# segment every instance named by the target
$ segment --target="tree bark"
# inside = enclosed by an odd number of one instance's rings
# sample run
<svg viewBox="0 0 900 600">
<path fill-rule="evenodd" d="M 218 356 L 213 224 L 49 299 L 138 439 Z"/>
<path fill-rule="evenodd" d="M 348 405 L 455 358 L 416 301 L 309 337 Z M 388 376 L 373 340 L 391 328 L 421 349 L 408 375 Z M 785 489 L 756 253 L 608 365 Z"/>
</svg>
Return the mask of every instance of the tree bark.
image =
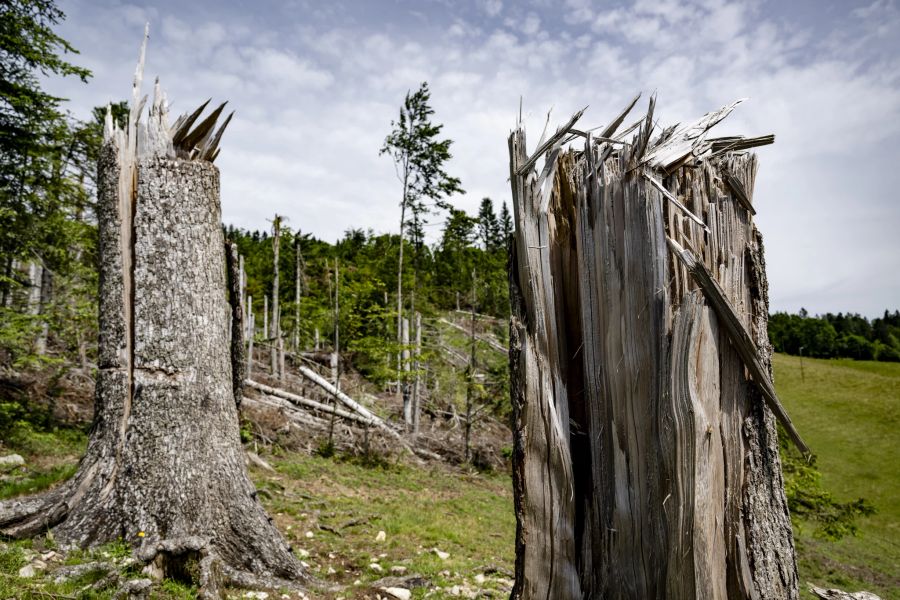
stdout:
<svg viewBox="0 0 900 600">
<path fill-rule="evenodd" d="M 510 294 L 512 304 L 510 362 L 514 425 L 514 494 L 518 524 L 515 598 L 797 598 L 799 593 L 791 526 L 783 487 L 774 415 L 792 428 L 771 387 L 770 352 L 766 332 L 768 304 L 762 243 L 749 211 L 757 162 L 754 155 L 714 152 L 716 140 L 702 135 L 728 112 L 724 110 L 651 142 L 653 103 L 632 144 L 606 144 L 624 114 L 595 141 L 588 134 L 583 152 L 560 152 L 558 144 L 575 119 L 543 148 L 550 153 L 541 175 L 532 168 L 539 154 L 527 157 L 523 129 L 509 137 L 515 230 L 511 251 Z M 715 283 L 708 287 L 667 247 L 670 240 L 693 250 Z M 740 181 L 741 199 L 727 183 L 731 176 Z"/>
<path fill-rule="evenodd" d="M 221 131 L 210 137 L 214 119 L 191 132 L 166 125 L 165 109 L 157 93 L 148 124 L 138 123 L 138 108 L 132 111 L 127 131 L 116 130 L 108 116 L 106 140 L 99 161 L 98 210 L 100 269 L 100 334 L 94 422 L 87 450 L 73 479 L 41 495 L 0 503 L 0 534 L 21 538 L 51 530 L 61 546 L 84 547 L 122 539 L 136 548 L 136 555 L 167 576 L 179 576 L 189 559 L 199 561 L 201 593 L 213 597 L 221 581 L 297 581 L 307 577 L 258 500 L 247 472 L 240 440 L 230 348 L 232 336 L 239 335 L 229 327 L 224 248 L 219 199 L 219 172 L 210 162 Z"/>
</svg>

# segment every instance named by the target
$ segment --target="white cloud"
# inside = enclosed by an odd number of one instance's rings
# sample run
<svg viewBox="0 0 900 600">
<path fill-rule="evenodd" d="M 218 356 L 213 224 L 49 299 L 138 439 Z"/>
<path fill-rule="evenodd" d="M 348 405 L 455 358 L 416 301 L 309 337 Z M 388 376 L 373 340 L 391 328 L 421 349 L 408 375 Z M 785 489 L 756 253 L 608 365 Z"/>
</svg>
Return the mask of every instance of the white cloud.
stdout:
<svg viewBox="0 0 900 600">
<path fill-rule="evenodd" d="M 900 159 L 900 20 L 895 3 L 878 0 L 849 14 L 833 11 L 832 22 L 818 24 L 780 14 L 776 6 L 719 0 L 643 0 L 622 4 L 567 0 L 564 6 L 477 0 L 475 15 L 443 6 L 414 27 L 396 28 L 388 16 L 377 22 L 354 21 L 355 8 L 336 3 L 325 12 L 301 7 L 270 14 L 220 6 L 213 22 L 203 7 L 161 17 L 157 9 L 73 1 L 64 33 L 84 54 L 77 60 L 95 69 L 96 77 L 88 88 L 66 81 L 59 89 L 81 111 L 127 94 L 144 20 L 152 20 L 147 74 L 160 74 L 179 110 L 189 110 L 211 95 L 229 100 L 237 112 L 218 161 L 221 170 L 224 218 L 241 226 L 262 228 L 274 212 L 289 215 L 292 225 L 332 241 L 350 227 L 396 230 L 397 184 L 391 162 L 377 153 L 406 91 L 428 79 L 437 119 L 453 142 L 450 173 L 460 176 L 468 193 L 455 202 L 472 212 L 483 195 L 502 201 L 508 197 L 506 141 L 523 96 L 530 143 L 535 144 L 550 106 L 556 123 L 590 103 L 585 126 L 605 123 L 636 91 L 658 92 L 661 124 L 693 118 L 740 96 L 752 98 L 721 126 L 722 133 L 777 134 L 777 145 L 762 150 L 756 200 L 767 245 L 773 307 L 796 310 L 802 304 L 812 311 L 860 310 L 873 314 L 900 301 L 900 284 L 882 274 L 900 270 L 899 212 L 893 199 L 893 167 Z"/>
</svg>

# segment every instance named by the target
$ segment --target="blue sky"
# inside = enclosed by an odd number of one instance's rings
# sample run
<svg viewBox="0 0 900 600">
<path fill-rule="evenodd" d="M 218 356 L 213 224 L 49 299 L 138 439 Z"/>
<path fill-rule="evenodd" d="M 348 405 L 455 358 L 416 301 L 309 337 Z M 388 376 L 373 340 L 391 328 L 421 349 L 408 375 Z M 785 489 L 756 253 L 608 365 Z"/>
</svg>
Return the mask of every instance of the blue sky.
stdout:
<svg viewBox="0 0 900 600">
<path fill-rule="evenodd" d="M 721 133 L 776 134 L 776 144 L 759 150 L 761 165 L 756 190 L 757 221 L 766 241 L 772 310 L 853 311 L 876 317 L 885 308 L 900 308 L 900 201 L 897 197 L 900 151 L 900 5 L 888 0 L 853 2 L 687 0 L 637 0 L 633 2 L 452 0 L 325 2 L 132 2 L 70 0 L 59 3 L 68 16 L 60 31 L 82 53 L 74 61 L 95 71 L 90 84 L 52 80 L 51 90 L 72 100 L 68 108 L 77 116 L 87 116 L 90 107 L 127 97 L 145 21 L 151 26 L 146 72 L 149 79 L 158 75 L 176 113 L 190 110 L 207 98 L 227 100 L 236 112 L 217 162 L 222 174 L 223 220 L 247 228 L 265 228 L 274 212 L 288 216 L 290 225 L 334 242 L 349 227 L 394 231 L 399 220 L 399 187 L 390 160 L 377 154 L 406 91 L 428 80 L 437 117 L 454 143 L 449 172 L 461 178 L 467 193 L 453 201 L 472 212 L 482 198 L 509 199 L 507 141 L 522 96 L 532 142 L 539 136 L 547 110 L 553 108 L 551 122 L 560 123 L 586 104 L 585 127 L 603 124 L 637 92 L 656 92 L 661 125 L 691 119 L 740 97 L 750 98 L 717 130 Z M 429 230 L 439 232 L 441 215 Z"/>
</svg>

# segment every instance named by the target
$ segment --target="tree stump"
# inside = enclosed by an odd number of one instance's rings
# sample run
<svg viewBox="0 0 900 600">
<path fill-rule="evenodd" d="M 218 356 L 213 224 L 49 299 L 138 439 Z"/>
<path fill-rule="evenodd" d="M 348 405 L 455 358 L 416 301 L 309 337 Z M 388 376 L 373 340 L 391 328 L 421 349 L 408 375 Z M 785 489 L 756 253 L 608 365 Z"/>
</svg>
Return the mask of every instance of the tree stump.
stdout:
<svg viewBox="0 0 900 600">
<path fill-rule="evenodd" d="M 592 134 L 573 129 L 580 113 L 528 156 L 521 126 L 509 138 L 515 231 L 511 252 L 510 287 L 512 305 L 510 361 L 514 425 L 514 493 L 518 521 L 515 599 L 578 598 L 798 598 L 798 584 L 793 542 L 779 459 L 775 414 L 801 449 L 807 450 L 773 392 L 766 327 L 768 306 L 762 239 L 753 223 L 752 191 L 757 162 L 745 149 L 772 142 L 774 138 L 708 138 L 707 131 L 730 112 L 734 104 L 686 126 L 666 129 L 653 140 L 653 99 L 646 117 L 616 138 L 612 138 L 637 99 L 607 127 Z M 563 144 L 584 137 L 583 151 L 563 150 Z M 541 172 L 534 165 L 546 154 Z"/>
<path fill-rule="evenodd" d="M 148 123 L 138 122 L 143 104 L 139 95 L 143 49 L 128 126 L 123 132 L 108 117 L 104 144 L 99 163 L 98 216 L 100 239 L 100 334 L 94 422 L 87 451 L 75 476 L 60 487 L 34 497 L 0 503 L 0 533 L 18 538 L 50 531 L 63 546 L 83 547 L 123 539 L 159 574 L 182 578 L 194 562 L 203 594 L 212 597 L 221 583 L 294 587 L 307 576 L 262 507 L 246 469 L 232 379 L 231 337 L 241 330 L 231 329 L 220 209 L 218 169 L 212 164 L 225 123 L 214 131 L 222 106 L 194 128 L 203 107 L 168 127 L 165 100 L 157 85 Z"/>
</svg>

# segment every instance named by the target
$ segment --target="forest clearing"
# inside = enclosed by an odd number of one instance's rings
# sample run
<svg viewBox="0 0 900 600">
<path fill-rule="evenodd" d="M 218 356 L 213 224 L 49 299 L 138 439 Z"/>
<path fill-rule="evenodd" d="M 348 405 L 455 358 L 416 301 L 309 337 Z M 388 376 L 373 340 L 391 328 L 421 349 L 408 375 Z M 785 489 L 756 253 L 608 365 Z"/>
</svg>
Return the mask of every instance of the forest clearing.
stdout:
<svg viewBox="0 0 900 600">
<path fill-rule="evenodd" d="M 509 474 L 502 468 L 489 473 L 438 464 L 426 466 L 380 460 L 367 463 L 341 454 L 326 458 L 276 439 L 268 446 L 248 442 L 277 472 L 251 467 L 252 477 L 264 494 L 263 502 L 317 576 L 324 580 L 350 584 L 344 598 L 374 597 L 371 584 L 385 577 L 418 575 L 429 583 L 413 590 L 413 598 L 459 598 L 451 592 L 495 590 L 495 597 L 507 597 L 514 565 L 513 541 L 515 528 Z M 898 476 L 882 466 L 899 464 L 896 445 L 886 444 L 877 452 L 860 451 L 854 440 L 880 428 L 895 428 L 900 397 L 900 367 L 892 364 L 804 359 L 805 376 L 801 377 L 798 357 L 775 355 L 775 378 L 778 391 L 813 444 L 823 449 L 817 458 L 825 487 L 845 502 L 861 495 L 870 500 L 878 512 L 859 521 L 860 533 L 835 542 L 815 535 L 816 523 L 801 517 L 794 519 L 801 581 L 814 582 L 821 586 L 871 590 L 886 599 L 896 598 L 900 579 L 897 523 L 900 518 Z M 85 421 L 29 430 L 25 425 L 11 431 L 2 453 L 15 452 L 26 458 L 26 467 L 3 481 L 0 498 L 37 491 L 70 474 L 85 444 Z M 74 582 L 54 585 L 49 575 L 27 580 L 16 577 L 32 555 L 53 546 L 38 538 L 34 541 L 6 543 L 1 559 L 0 597 L 41 598 L 42 594 L 77 595 L 77 591 L 103 578 L 103 572 L 89 573 Z M 127 548 L 116 546 L 65 558 L 68 565 L 128 556 Z M 158 598 L 191 598 L 196 588 L 172 581 L 158 593 Z M 64 402 L 75 402 L 90 410 L 91 397 L 69 393 Z M 90 597 L 111 598 L 115 589 L 93 591 Z M 831 398 L 824 411 L 818 406 L 820 397 Z M 861 402 L 874 407 L 870 413 L 859 412 Z M 502 436 L 493 442 L 501 447 L 509 442 Z M 442 560 L 433 548 L 450 554 Z M 384 541 L 377 541 L 380 530 L 386 533 Z M 802 598 L 816 598 L 804 590 Z M 435 512 L 446 518 L 432 519 Z"/>
<path fill-rule="evenodd" d="M 881 178 L 862 175 L 856 215 L 842 224 L 857 244 L 838 258 L 824 241 L 838 219 L 798 217 L 794 207 L 847 201 L 847 180 L 826 165 L 841 152 L 820 140 L 833 121 L 784 114 L 797 73 L 772 86 L 759 73 L 807 68 L 845 44 L 798 35 L 796 46 L 748 61 L 731 55 L 775 34 L 765 15 L 689 0 L 690 8 L 626 2 L 608 13 L 588 0 L 567 1 L 564 14 L 491 2 L 444 15 L 400 3 L 317 37 L 347 4 L 308 13 L 309 25 L 277 7 L 254 14 L 225 2 L 220 19 L 198 9 L 78 4 L 74 30 L 54 0 L 12 0 L 0 12 L 0 598 L 403 600 L 415 598 L 837 600 L 896 598 L 900 583 L 900 450 L 896 435 L 900 394 L 900 310 L 881 309 L 896 302 L 894 235 L 872 235 L 891 221 Z M 878 2 L 864 9 L 839 8 L 859 38 L 850 95 L 868 80 L 890 98 L 900 78 L 874 77 L 891 66 L 872 57 L 886 30 L 900 29 L 900 8 Z M 668 37 L 637 51 L 628 38 L 611 47 L 612 30 L 650 31 L 664 22 L 701 32 L 673 67 Z M 420 20 L 423 30 L 383 23 L 411 41 L 391 51 L 392 37 L 364 33 L 387 14 Z M 563 55 L 592 72 L 621 73 L 606 86 L 557 68 Z M 143 27 L 136 62 L 124 61 L 118 33 Z M 130 23 L 84 38 L 90 13 Z M 536 114 L 514 88 L 537 93 L 538 106 L 562 101 L 563 114 Z M 856 144 L 869 153 L 896 131 Z M 82 67 L 70 33 L 91 49 Z M 660 79 L 677 91 L 646 94 Z M 402 55 L 410 65 L 376 75 Z M 752 109 L 746 95 L 767 90 Z M 425 58 L 434 46 L 455 50 Z M 743 77 L 720 79 L 733 66 Z M 97 74 L 105 86 L 83 87 Z"/>
</svg>

